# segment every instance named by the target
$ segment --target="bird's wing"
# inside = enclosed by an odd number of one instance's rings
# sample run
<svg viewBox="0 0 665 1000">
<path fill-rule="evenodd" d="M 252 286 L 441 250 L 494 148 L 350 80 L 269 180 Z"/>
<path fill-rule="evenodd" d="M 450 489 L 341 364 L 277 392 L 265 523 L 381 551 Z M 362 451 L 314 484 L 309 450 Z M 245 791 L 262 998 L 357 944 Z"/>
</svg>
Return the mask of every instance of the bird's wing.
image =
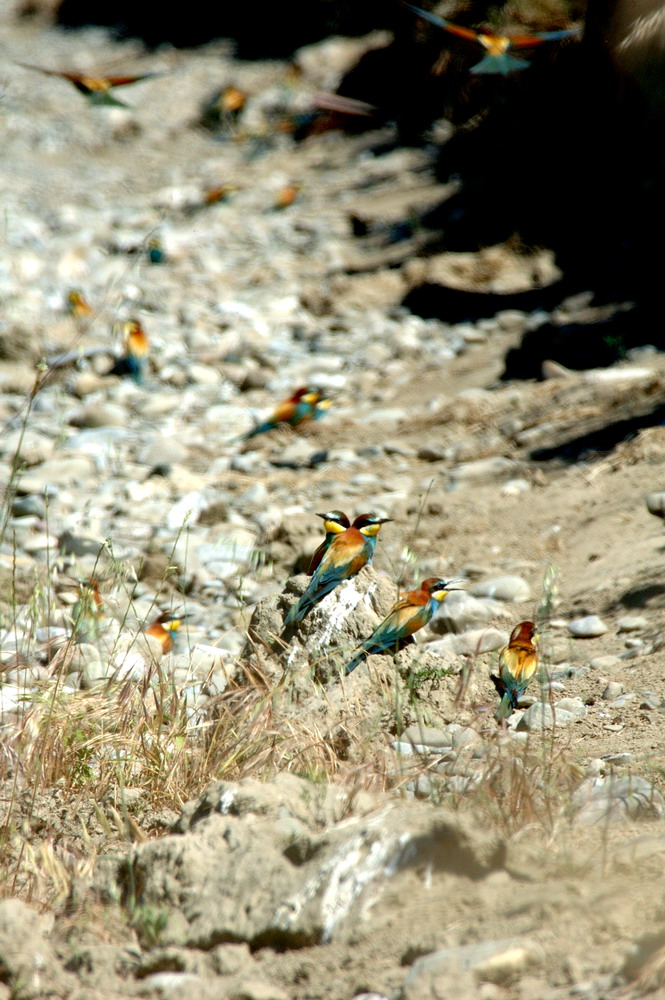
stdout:
<svg viewBox="0 0 665 1000">
<path fill-rule="evenodd" d="M 457 25 L 430 12 L 408 3 L 404 3 L 403 5 L 424 19 L 438 27 L 451 33 L 470 40 L 477 41 L 478 37 L 475 30 L 462 26 Z"/>
<path fill-rule="evenodd" d="M 580 28 L 572 28 L 545 32 L 538 32 L 531 35 L 510 35 L 512 48 L 522 48 L 533 47 L 546 42 L 556 41 L 579 34 Z"/>
</svg>

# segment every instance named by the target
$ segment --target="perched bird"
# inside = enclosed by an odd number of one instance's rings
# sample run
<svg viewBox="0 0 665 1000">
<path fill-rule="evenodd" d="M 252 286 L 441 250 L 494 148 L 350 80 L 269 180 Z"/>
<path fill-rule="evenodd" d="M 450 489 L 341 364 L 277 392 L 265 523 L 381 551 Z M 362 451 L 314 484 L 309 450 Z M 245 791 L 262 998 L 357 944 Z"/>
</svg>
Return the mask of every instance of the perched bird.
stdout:
<svg viewBox="0 0 665 1000">
<path fill-rule="evenodd" d="M 298 196 L 301 189 L 302 185 L 298 183 L 292 183 L 280 189 L 276 194 L 273 206 L 274 210 L 282 210 L 292 205 Z"/>
<path fill-rule="evenodd" d="M 111 92 L 114 88 L 133 84 L 163 74 L 154 72 L 136 75 L 97 77 L 71 72 L 51 70 L 29 64 L 17 63 L 22 67 L 36 71 L 45 75 L 59 77 L 69 82 L 93 104 L 98 105 L 129 107 L 125 103 L 116 98 Z"/>
<path fill-rule="evenodd" d="M 508 645 L 503 648 L 499 656 L 499 677 L 490 676 L 498 692 L 502 697 L 494 716 L 497 721 L 508 718 L 516 707 L 538 666 L 538 658 L 534 643 L 536 635 L 534 622 L 525 621 L 518 624 L 512 631 Z"/>
<path fill-rule="evenodd" d="M 99 590 L 98 580 L 91 578 L 79 581 L 79 597 L 73 606 L 71 615 L 72 627 L 72 637 L 75 644 L 86 643 L 93 643 L 99 639 L 101 623 L 104 616 L 102 599 Z"/>
<path fill-rule="evenodd" d="M 470 72 L 478 74 L 487 73 L 495 73 L 506 75 L 514 71 L 523 70 L 530 65 L 529 61 L 509 54 L 512 49 L 532 48 L 547 42 L 557 41 L 578 34 L 580 29 L 576 28 L 542 32 L 537 32 L 531 35 L 498 35 L 491 32 L 480 32 L 468 27 L 458 25 L 409 3 L 403 3 L 406 7 L 424 19 L 449 33 L 474 42 L 482 47 L 487 53 L 480 62 L 471 67 Z"/>
<path fill-rule="evenodd" d="M 92 315 L 94 311 L 85 298 L 82 292 L 77 289 L 73 289 L 68 292 L 66 299 L 68 313 L 76 320 L 82 320 Z"/>
<path fill-rule="evenodd" d="M 203 205 L 210 206 L 222 202 L 229 201 L 239 190 L 238 186 L 229 183 L 218 185 L 208 189 L 204 192 Z"/>
<path fill-rule="evenodd" d="M 144 377 L 145 365 L 149 350 L 149 339 L 138 320 L 130 320 L 114 324 L 114 332 L 122 332 L 123 339 L 124 355 L 118 358 L 107 374 L 131 377 L 138 384 L 142 384 Z"/>
<path fill-rule="evenodd" d="M 388 518 L 381 518 L 371 512 L 357 516 L 350 527 L 336 534 L 320 561 L 307 588 L 297 603 L 290 610 L 285 620 L 285 625 L 290 625 L 303 619 L 312 608 L 341 583 L 351 578 L 372 561 L 378 533 L 382 524 L 392 520 Z"/>
<path fill-rule="evenodd" d="M 422 582 L 420 588 L 409 592 L 396 602 L 387 616 L 377 627 L 369 638 L 364 641 L 358 653 L 349 661 L 344 670 L 345 675 L 350 674 L 367 656 L 379 653 L 395 653 L 413 641 L 412 635 L 428 623 L 440 604 L 451 590 L 453 581 L 447 581 L 437 578 L 428 578 Z"/>
<path fill-rule="evenodd" d="M 322 401 L 322 394 L 318 389 L 306 386 L 298 389 L 286 400 L 280 403 L 269 418 L 242 436 L 242 440 L 247 440 L 255 436 L 272 430 L 281 424 L 288 424 L 294 427 L 305 421 L 319 418 L 316 413 L 316 408 Z"/>
<path fill-rule="evenodd" d="M 149 239 L 147 246 L 147 254 L 149 262 L 153 264 L 160 264 L 165 262 L 166 258 L 166 254 L 159 237 L 154 236 Z"/>
<path fill-rule="evenodd" d="M 154 622 L 144 629 L 145 633 L 158 639 L 162 647 L 163 654 L 170 652 L 175 646 L 175 639 L 178 631 L 182 625 L 186 615 L 176 615 L 168 612 L 164 612 Z"/>
<path fill-rule="evenodd" d="M 324 540 L 319 546 L 312 557 L 309 568 L 309 574 L 312 575 L 315 571 L 320 563 L 323 556 L 326 553 L 336 536 L 350 527 L 351 523 L 346 514 L 338 510 L 333 510 L 325 513 L 317 513 L 317 516 L 322 518 L 324 522 L 325 534 Z"/>
</svg>

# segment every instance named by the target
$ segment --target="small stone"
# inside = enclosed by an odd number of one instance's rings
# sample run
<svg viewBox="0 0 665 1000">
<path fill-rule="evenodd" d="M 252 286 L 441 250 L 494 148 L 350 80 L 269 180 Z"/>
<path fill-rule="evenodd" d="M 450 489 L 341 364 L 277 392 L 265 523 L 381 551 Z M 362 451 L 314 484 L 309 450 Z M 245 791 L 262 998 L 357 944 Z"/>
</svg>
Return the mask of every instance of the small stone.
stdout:
<svg viewBox="0 0 665 1000">
<path fill-rule="evenodd" d="M 506 602 L 520 602 L 530 600 L 532 595 L 528 583 L 520 577 L 508 575 L 491 579 L 475 585 L 470 589 L 473 595 L 479 597 L 487 597 Z"/>
<path fill-rule="evenodd" d="M 662 818 L 665 808 L 665 801 L 660 793 L 651 782 L 644 778 L 635 775 L 620 777 L 614 774 L 610 774 L 604 777 L 586 778 L 573 794 L 573 804 L 577 810 L 578 817 L 582 822 L 591 823 L 615 821 L 622 819 L 647 819 Z"/>
<path fill-rule="evenodd" d="M 450 733 L 433 727 L 425 726 L 420 726 L 416 724 L 408 727 L 402 734 L 400 742 L 407 741 L 414 745 L 422 745 L 435 748 L 452 746 L 452 737 Z"/>
<path fill-rule="evenodd" d="M 542 729 L 553 729 L 555 725 L 559 727 L 569 724 L 576 720 L 576 715 L 563 709 L 554 709 L 548 703 L 536 702 L 524 712 L 516 727 L 517 731 L 538 731 Z"/>
<path fill-rule="evenodd" d="M 434 445 L 422 445 L 417 452 L 417 457 L 423 461 L 434 462 L 442 461 L 445 457 L 445 451 L 443 447 L 438 447 Z"/>
<path fill-rule="evenodd" d="M 589 666 L 591 669 L 608 670 L 619 666 L 620 662 L 619 657 L 612 655 L 605 655 L 592 658 L 589 662 Z"/>
<path fill-rule="evenodd" d="M 654 492 L 646 495 L 646 505 L 649 512 L 653 515 L 661 518 L 665 518 L 665 492 Z"/>
<path fill-rule="evenodd" d="M 453 653 L 459 655 L 477 655 L 481 653 L 490 652 L 500 649 L 506 645 L 508 638 L 507 634 L 494 628 L 489 627 L 466 631 L 460 635 L 449 634 L 438 640 L 423 644 L 423 648 L 436 654 Z"/>
<path fill-rule="evenodd" d="M 649 627 L 649 622 L 644 616 L 623 616 L 617 621 L 618 632 L 625 632 L 638 631 Z"/>
<path fill-rule="evenodd" d="M 600 636 L 604 634 L 608 631 L 608 627 L 599 616 L 594 615 L 590 615 L 581 618 L 572 620 L 568 626 L 569 632 L 576 638 L 592 638 Z"/>
<path fill-rule="evenodd" d="M 576 697 L 561 698 L 555 705 L 555 709 L 557 713 L 564 711 L 571 714 L 577 718 L 584 718 L 587 714 L 587 709 L 582 700 Z"/>
<path fill-rule="evenodd" d="M 610 701 L 615 701 L 623 691 L 623 686 L 621 683 L 614 681 L 610 681 L 606 686 L 601 696 L 603 700 Z"/>
<path fill-rule="evenodd" d="M 611 753 L 602 755 L 602 762 L 609 763 L 618 766 L 629 764 L 633 759 L 633 755 L 628 752 L 621 752 L 617 753 Z"/>
<path fill-rule="evenodd" d="M 451 487 L 455 487 L 468 483 L 486 483 L 502 481 L 518 477 L 524 467 L 523 463 L 500 456 L 493 457 L 462 463 L 452 470 L 450 474 Z"/>
</svg>

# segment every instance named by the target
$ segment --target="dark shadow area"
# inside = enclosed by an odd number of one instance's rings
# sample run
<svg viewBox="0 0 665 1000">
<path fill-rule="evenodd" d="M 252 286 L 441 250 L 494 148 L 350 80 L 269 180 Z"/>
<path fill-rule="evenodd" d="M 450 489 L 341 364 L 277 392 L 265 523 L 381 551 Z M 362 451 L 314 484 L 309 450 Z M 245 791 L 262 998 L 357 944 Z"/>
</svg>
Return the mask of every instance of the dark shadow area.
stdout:
<svg viewBox="0 0 665 1000">
<path fill-rule="evenodd" d="M 587 452 L 610 453 L 616 445 L 648 427 L 659 426 L 665 423 L 665 402 L 659 405 L 645 413 L 617 421 L 595 430 L 575 437 L 551 447 L 536 449 L 528 454 L 531 460 L 539 462 L 551 461 L 556 459 L 572 464 Z"/>
<path fill-rule="evenodd" d="M 636 588 L 626 591 L 617 603 L 608 607 L 607 613 L 612 613 L 620 609 L 640 610 L 653 606 L 653 602 L 658 607 L 665 606 L 665 584 L 650 584 Z"/>
<path fill-rule="evenodd" d="M 287 58 L 298 48 L 333 35 L 359 36 L 381 27 L 392 27 L 399 16 L 397 4 L 383 0 L 287 0 L 273 4 L 212 4 L 197 0 L 190 2 L 185 10 L 177 5 L 161 5 L 158 10 L 154 5 L 126 0 L 62 0 L 58 13 L 58 22 L 62 27 L 77 28 L 92 25 L 108 27 L 119 37 L 138 37 L 151 49 L 167 43 L 181 48 L 198 46 L 219 38 L 233 38 L 237 43 L 236 55 L 242 59 Z"/>
<path fill-rule="evenodd" d="M 564 278 L 551 286 L 509 295 L 466 292 L 428 283 L 409 292 L 403 304 L 416 314 L 451 322 L 486 318 L 505 308 L 552 311 L 565 297 L 591 291 L 591 306 L 617 305 L 616 313 L 597 322 L 541 326 L 508 356 L 504 378 L 540 378 L 542 360 L 553 359 L 575 369 L 608 365 L 622 358 L 628 349 L 647 343 L 665 349 L 665 331 L 659 317 L 660 253 L 655 249 L 665 215 L 665 159 L 660 136 L 665 105 L 664 68 L 650 49 L 637 74 L 620 74 L 605 49 L 611 12 L 621 0 L 590 0 L 584 39 L 544 45 L 525 54 L 530 68 L 508 75 L 475 75 L 469 71 L 479 57 L 475 46 L 422 22 L 406 26 L 388 49 L 367 55 L 344 81 L 355 97 L 376 103 L 395 116 L 399 144 L 424 143 L 430 123 L 445 116 L 458 130 L 436 153 L 436 176 L 441 182 L 458 181 L 459 191 L 418 220 L 428 232 L 419 252 L 422 257 L 445 252 L 470 252 L 505 242 L 529 250 L 551 248 Z M 481 24 L 488 11 L 473 3 L 453 19 L 464 24 Z"/>
</svg>

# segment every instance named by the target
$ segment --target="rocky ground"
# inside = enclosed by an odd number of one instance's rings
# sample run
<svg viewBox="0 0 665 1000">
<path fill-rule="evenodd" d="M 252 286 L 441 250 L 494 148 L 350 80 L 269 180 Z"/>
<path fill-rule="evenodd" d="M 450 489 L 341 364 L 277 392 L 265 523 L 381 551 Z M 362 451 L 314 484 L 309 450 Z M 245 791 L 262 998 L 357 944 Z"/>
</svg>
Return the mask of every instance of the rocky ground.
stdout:
<svg viewBox="0 0 665 1000">
<path fill-rule="evenodd" d="M 424 148 L 395 148 L 391 128 L 353 136 L 330 130 L 297 143 L 277 122 L 311 107 L 313 92 L 332 89 L 360 51 L 386 38 L 325 42 L 301 53 L 299 78 L 284 63 L 236 63 L 226 42 L 189 52 L 143 50 L 95 31 L 67 34 L 3 9 L 3 198 L 0 353 L 0 479 L 4 492 L 0 570 L 3 900 L 0 904 L 0 990 L 3 996 L 311 998 L 347 997 L 618 998 L 665 990 L 662 911 L 663 799 L 663 535 L 644 498 L 661 492 L 665 432 L 656 413 L 665 393 L 665 360 L 647 347 L 612 369 L 573 373 L 549 363 L 540 382 L 500 382 L 506 352 L 543 321 L 592 318 L 585 296 L 564 302 L 552 316 L 507 310 L 475 324 L 420 319 L 400 304 L 424 280 L 479 291 L 519 291 L 557 279 L 551 253 L 500 248 L 418 257 L 424 238 L 412 219 L 453 192 L 433 179 L 433 148 L 450 130 L 439 121 Z M 285 612 L 308 581 L 301 574 L 321 538 L 320 510 L 385 515 L 373 565 L 316 609 L 289 643 L 280 638 Z M 430 575 L 461 578 L 464 587 L 398 659 L 377 656 L 342 680 L 343 657 L 374 628 L 398 592 Z M 541 674 L 504 731 L 492 720 L 497 698 L 488 676 L 513 625 L 531 617 L 541 624 Z M 66 82 L 19 65 L 162 74 L 119 92 L 129 109 L 92 107 Z M 297 433 L 287 429 L 239 441 L 280 400 L 310 382 L 333 398 L 327 418 Z M 113 324 L 136 317 L 151 337 L 145 383 L 105 375 L 121 348 Z M 99 579 L 104 611 L 91 642 L 71 643 L 72 612 L 81 578 Z M 163 610 L 188 615 L 179 646 L 167 654 L 141 630 Z M 230 84 L 250 94 L 242 116 L 219 122 L 201 109 Z M 80 287 L 93 311 L 80 319 L 67 315 L 67 293 Z M 227 183 L 238 190 L 209 205 L 206 192 Z M 279 208 L 279 195 L 296 184 L 294 203 Z M 149 259 L 156 238 L 164 260 Z"/>
</svg>

